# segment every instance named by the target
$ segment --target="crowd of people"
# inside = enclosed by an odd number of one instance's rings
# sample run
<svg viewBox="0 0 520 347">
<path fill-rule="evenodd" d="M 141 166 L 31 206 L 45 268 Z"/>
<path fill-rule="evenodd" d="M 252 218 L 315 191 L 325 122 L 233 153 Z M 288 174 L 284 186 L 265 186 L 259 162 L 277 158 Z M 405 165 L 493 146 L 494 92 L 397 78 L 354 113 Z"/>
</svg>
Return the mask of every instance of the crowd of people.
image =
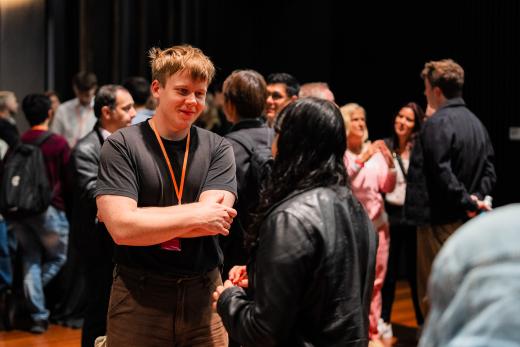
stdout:
<svg viewBox="0 0 520 347">
<path fill-rule="evenodd" d="M 457 331 L 443 336 L 435 325 L 442 323 L 428 317 L 430 304 L 434 318 L 442 316 L 447 308 L 435 295 L 446 295 L 446 269 L 434 264 L 431 287 L 427 287 L 435 257 L 441 251 L 444 264 L 450 260 L 443 246 L 460 229 L 476 228 L 486 217 L 473 218 L 490 207 L 485 197 L 491 195 L 496 181 L 492 145 L 485 127 L 465 105 L 462 96 L 464 69 L 451 59 L 427 62 L 421 74 L 425 84 L 426 114 L 417 102 L 409 102 L 396 111 L 392 136 L 370 142 L 364 107 L 352 102 L 339 108 L 327 82 L 301 84 L 289 73 L 272 73 L 265 78 L 255 70 L 236 70 L 225 79 L 221 90 L 209 93 L 216 67 L 201 50 L 187 45 L 149 51 L 152 83 L 141 77 L 130 77 L 121 84 L 98 85 L 95 74 L 82 71 L 73 77 L 74 98 L 60 105 L 55 91 L 24 96 L 21 108 L 31 128 L 20 136 L 14 119 L 19 107 L 14 93 L 0 91 L 0 152 L 2 159 L 2 191 L 7 192 L 14 183 L 9 167 L 25 143 L 40 149 L 52 195 L 44 211 L 22 215 L 15 205 L 6 209 L 0 192 L 0 308 L 2 329 L 18 328 L 41 334 L 47 330 L 49 321 L 65 322 L 68 315 L 81 318 L 82 346 L 164 345 L 195 346 L 382 346 L 384 339 L 392 338 L 391 311 L 401 258 L 412 292 L 416 321 L 424 330 L 422 346 L 447 345 L 447 339 L 457 337 Z M 49 303 L 49 284 L 55 282 L 50 291 L 63 293 Z"/>
</svg>

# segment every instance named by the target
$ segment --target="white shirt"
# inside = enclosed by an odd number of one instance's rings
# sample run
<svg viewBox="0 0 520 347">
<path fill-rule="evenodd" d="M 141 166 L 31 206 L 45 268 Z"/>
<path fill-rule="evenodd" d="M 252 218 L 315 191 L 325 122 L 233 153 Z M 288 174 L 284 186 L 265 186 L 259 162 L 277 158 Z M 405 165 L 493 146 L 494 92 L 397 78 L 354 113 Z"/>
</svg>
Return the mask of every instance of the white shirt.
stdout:
<svg viewBox="0 0 520 347">
<path fill-rule="evenodd" d="M 394 156 L 394 165 L 396 169 L 397 173 L 396 181 L 396 185 L 393 191 L 386 194 L 385 199 L 389 204 L 399 206 L 403 206 L 405 201 L 406 189 L 406 181 L 404 175 L 397 159 Z M 407 171 L 409 166 L 409 159 L 405 159 L 401 157 L 402 162 L 405 170 Z"/>
<path fill-rule="evenodd" d="M 132 125 L 140 123 L 152 117 L 155 112 L 154 110 L 150 110 L 150 109 L 145 108 L 137 111 L 136 116 L 132 119 L 131 123 Z"/>
<path fill-rule="evenodd" d="M 103 138 L 103 140 L 105 140 L 112 134 L 109 131 L 101 127 L 99 127 L 100 132 Z"/>
<path fill-rule="evenodd" d="M 63 103 L 59 106 L 54 117 L 50 128 L 53 132 L 64 136 L 68 142 L 70 147 L 73 148 L 79 139 L 80 139 L 90 132 L 93 128 L 97 121 L 93 111 L 93 99 L 90 105 L 86 106 L 81 105 L 78 99 L 76 98 Z"/>
</svg>

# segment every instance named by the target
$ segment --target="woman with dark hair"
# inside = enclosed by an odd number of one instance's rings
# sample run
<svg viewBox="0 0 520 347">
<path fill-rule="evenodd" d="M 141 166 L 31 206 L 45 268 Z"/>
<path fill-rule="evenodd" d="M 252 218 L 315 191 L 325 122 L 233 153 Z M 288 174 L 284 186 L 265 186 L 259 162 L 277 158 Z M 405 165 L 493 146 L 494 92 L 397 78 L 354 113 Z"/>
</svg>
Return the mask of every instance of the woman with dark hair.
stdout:
<svg viewBox="0 0 520 347">
<path fill-rule="evenodd" d="M 314 98 L 305 98 L 296 101 L 287 106 L 276 120 L 275 129 L 277 133 L 273 147 L 274 161 L 271 178 L 262 194 L 257 217 L 246 240 L 252 252 L 248 267 L 235 267 L 230 272 L 230 278 L 214 292 L 214 306 L 220 315 L 231 338 L 245 346 L 307 346 L 311 345 L 344 346 L 366 346 L 368 342 L 368 315 L 374 275 L 376 240 L 369 218 L 348 187 L 346 171 L 342 159 L 346 148 L 346 135 L 341 113 L 334 103 Z"/>
<path fill-rule="evenodd" d="M 394 131 L 392 136 L 384 139 L 387 146 L 392 152 L 397 173 L 395 189 L 385 195 L 385 208 L 389 217 L 390 229 L 390 244 L 387 271 L 382 292 L 382 310 L 381 319 L 378 325 L 379 332 L 383 338 L 389 338 L 393 336 L 390 322 L 392 306 L 394 299 L 399 260 L 404 255 L 406 275 L 411 290 L 417 324 L 422 325 L 423 319 L 420 309 L 417 294 L 416 271 L 416 228 L 415 223 L 405 217 L 404 209 L 407 185 L 407 176 L 411 153 L 425 116 L 421 107 L 416 102 L 409 102 L 401 108 L 395 117 L 394 124 Z"/>
</svg>

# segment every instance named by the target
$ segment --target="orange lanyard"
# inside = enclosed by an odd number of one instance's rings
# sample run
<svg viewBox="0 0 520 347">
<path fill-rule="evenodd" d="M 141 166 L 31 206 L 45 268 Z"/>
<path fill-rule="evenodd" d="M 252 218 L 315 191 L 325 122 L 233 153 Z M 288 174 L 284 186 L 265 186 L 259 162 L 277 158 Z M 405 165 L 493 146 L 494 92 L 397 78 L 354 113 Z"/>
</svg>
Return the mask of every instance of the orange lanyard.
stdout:
<svg viewBox="0 0 520 347">
<path fill-rule="evenodd" d="M 185 180 L 185 176 L 187 165 L 189 149 L 190 141 L 190 129 L 188 130 L 186 146 L 185 152 L 182 169 L 180 185 L 180 190 L 179 188 L 168 156 L 160 136 L 156 129 L 153 117 L 150 121 L 150 124 L 154 132 L 161 149 L 169 170 L 177 197 L 179 206 L 181 203 L 182 197 Z"/>
<path fill-rule="evenodd" d="M 48 131 L 48 126 L 42 125 L 36 125 L 32 127 L 31 126 L 31 130 L 35 130 Z"/>
</svg>

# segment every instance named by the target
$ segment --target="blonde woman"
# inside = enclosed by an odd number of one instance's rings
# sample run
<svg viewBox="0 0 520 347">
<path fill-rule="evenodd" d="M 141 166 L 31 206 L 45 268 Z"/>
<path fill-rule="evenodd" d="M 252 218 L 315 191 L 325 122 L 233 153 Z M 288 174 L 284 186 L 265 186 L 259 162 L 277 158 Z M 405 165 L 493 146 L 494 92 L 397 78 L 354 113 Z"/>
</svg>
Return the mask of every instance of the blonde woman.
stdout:
<svg viewBox="0 0 520 347">
<path fill-rule="evenodd" d="M 350 103 L 341 108 L 347 134 L 347 150 L 344 156 L 344 161 L 350 180 L 352 191 L 364 207 L 379 237 L 379 243 L 377 251 L 375 277 L 369 318 L 370 322 L 369 337 L 374 346 L 382 345 L 377 328 L 377 324 L 381 314 L 381 291 L 386 271 L 389 248 L 389 228 L 388 219 L 384 207 L 384 201 L 381 193 L 393 192 L 396 182 L 396 171 L 391 153 L 383 141 L 379 140 L 372 143 L 368 142 L 368 131 L 366 125 L 366 113 L 363 107 L 354 103 Z"/>
</svg>

